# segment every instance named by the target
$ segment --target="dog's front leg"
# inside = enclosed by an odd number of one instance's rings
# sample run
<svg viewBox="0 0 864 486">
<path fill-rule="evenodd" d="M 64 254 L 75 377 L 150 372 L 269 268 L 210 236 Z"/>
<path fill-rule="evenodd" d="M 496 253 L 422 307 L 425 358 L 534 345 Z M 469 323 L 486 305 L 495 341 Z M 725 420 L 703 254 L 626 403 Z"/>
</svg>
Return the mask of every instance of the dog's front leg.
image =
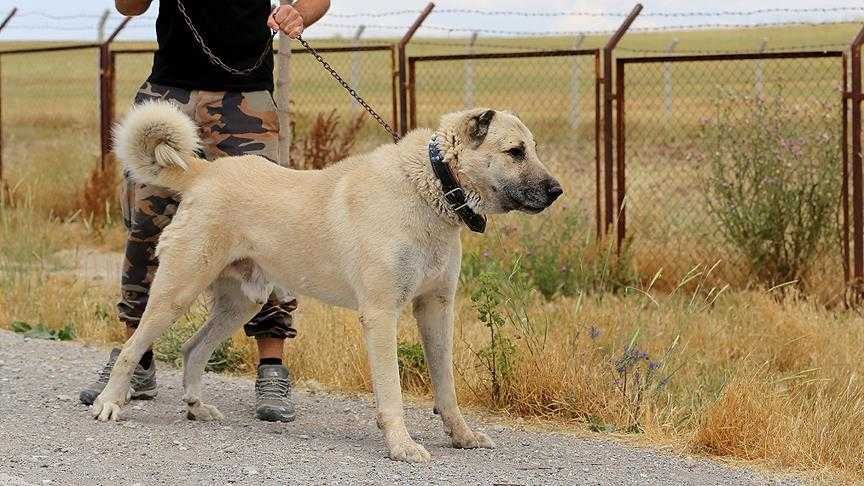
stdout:
<svg viewBox="0 0 864 486">
<path fill-rule="evenodd" d="M 431 456 L 424 447 L 416 443 L 409 435 L 404 422 L 403 410 L 396 347 L 398 311 L 394 309 L 385 309 L 374 307 L 361 308 L 361 323 L 363 327 L 378 414 L 377 419 L 378 426 L 382 430 L 391 459 L 406 462 L 428 462 Z"/>
<path fill-rule="evenodd" d="M 457 403 L 453 370 L 453 344 L 454 290 L 442 290 L 438 292 L 433 292 L 415 299 L 413 310 L 422 337 L 424 352 L 433 386 L 435 406 L 441 416 L 446 433 L 450 436 L 452 445 L 457 448 L 492 448 L 496 445 L 486 434 L 474 431 L 466 424 Z"/>
</svg>

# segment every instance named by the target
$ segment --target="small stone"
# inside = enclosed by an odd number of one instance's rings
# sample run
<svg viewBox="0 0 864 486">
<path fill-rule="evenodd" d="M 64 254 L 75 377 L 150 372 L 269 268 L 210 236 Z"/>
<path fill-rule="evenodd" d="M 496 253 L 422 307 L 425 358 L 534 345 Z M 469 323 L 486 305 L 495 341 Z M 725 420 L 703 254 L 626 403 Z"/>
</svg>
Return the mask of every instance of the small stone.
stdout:
<svg viewBox="0 0 864 486">
<path fill-rule="evenodd" d="M 304 440 L 309 439 L 309 436 L 304 434 L 302 435 L 298 435 L 297 437 Z"/>
<path fill-rule="evenodd" d="M 244 472 L 246 475 L 253 476 L 259 474 L 259 472 L 257 469 L 249 467 L 245 468 L 244 467 Z"/>
</svg>

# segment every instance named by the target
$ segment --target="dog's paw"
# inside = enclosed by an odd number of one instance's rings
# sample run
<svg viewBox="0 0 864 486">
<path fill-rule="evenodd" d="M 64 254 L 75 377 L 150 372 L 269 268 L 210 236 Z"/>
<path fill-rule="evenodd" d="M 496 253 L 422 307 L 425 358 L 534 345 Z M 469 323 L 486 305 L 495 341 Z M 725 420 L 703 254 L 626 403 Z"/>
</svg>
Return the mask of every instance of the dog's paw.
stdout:
<svg viewBox="0 0 864 486">
<path fill-rule="evenodd" d="M 91 414 L 93 418 L 103 422 L 111 420 L 115 421 L 119 420 L 122 403 L 118 400 L 113 400 L 109 398 L 105 398 L 100 394 L 96 399 L 91 406 Z"/>
<path fill-rule="evenodd" d="M 199 401 L 192 404 L 188 405 L 187 412 L 187 419 L 199 421 L 207 421 L 220 420 L 224 419 L 224 415 L 215 406 L 203 403 Z"/>
<path fill-rule="evenodd" d="M 425 463 L 430 461 L 431 457 L 430 453 L 421 445 L 413 441 L 409 440 L 408 441 L 400 442 L 394 445 L 389 448 L 389 456 L 392 460 L 413 463 Z"/>
<path fill-rule="evenodd" d="M 490 449 L 495 447 L 495 443 L 485 434 L 481 432 L 476 432 L 466 428 L 464 432 L 459 434 L 453 434 L 451 442 L 452 442 L 453 447 L 461 449 L 486 448 Z"/>
</svg>

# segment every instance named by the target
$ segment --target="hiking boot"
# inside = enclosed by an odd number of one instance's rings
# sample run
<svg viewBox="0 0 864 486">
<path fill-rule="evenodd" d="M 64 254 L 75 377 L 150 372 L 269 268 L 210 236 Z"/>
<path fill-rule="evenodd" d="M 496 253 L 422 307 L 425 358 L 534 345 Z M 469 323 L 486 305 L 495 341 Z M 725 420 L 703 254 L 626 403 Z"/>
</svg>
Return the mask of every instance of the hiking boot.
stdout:
<svg viewBox="0 0 864 486">
<path fill-rule="evenodd" d="M 131 399 L 153 399 L 157 395 L 155 375 L 155 358 L 151 363 L 149 369 L 145 369 L 139 364 L 137 365 L 130 383 Z M 118 348 L 114 348 L 109 355 L 109 360 L 99 372 L 96 380 L 80 392 L 79 397 L 81 403 L 88 405 L 92 405 L 96 398 L 103 390 L 107 384 L 112 370 L 119 354 L 121 350 Z"/>
<path fill-rule="evenodd" d="M 288 422 L 295 420 L 296 412 L 291 396 L 291 379 L 289 370 L 283 365 L 259 365 L 258 374 L 255 385 L 256 393 L 256 416 L 259 420 L 273 422 L 279 421 Z"/>
</svg>

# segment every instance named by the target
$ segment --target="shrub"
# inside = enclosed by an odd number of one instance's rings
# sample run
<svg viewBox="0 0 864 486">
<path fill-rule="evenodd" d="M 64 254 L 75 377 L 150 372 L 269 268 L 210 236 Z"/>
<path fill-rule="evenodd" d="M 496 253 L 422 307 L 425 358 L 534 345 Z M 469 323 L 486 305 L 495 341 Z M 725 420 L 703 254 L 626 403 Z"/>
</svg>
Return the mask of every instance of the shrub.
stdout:
<svg viewBox="0 0 864 486">
<path fill-rule="evenodd" d="M 335 109 L 326 114 L 319 113 L 312 125 L 309 133 L 303 142 L 303 161 L 298 164 L 296 160 L 292 160 L 291 166 L 305 169 L 320 169 L 348 157 L 351 153 L 357 141 L 358 135 L 365 121 L 365 113 L 359 113 L 343 127 L 341 127 L 342 121 Z M 292 147 L 291 155 L 295 155 L 297 151 Z"/>
<path fill-rule="evenodd" d="M 719 219 L 724 236 L 746 259 L 753 273 L 761 280 L 771 285 L 804 280 L 821 243 L 833 226 L 840 192 L 840 143 L 835 125 L 824 123 L 822 131 L 802 120 L 801 112 L 761 100 L 739 100 L 719 108 L 717 117 L 703 127 L 708 172 L 707 183 L 707 202 L 711 212 Z M 740 110 L 740 105 L 754 105 L 753 109 Z"/>
<path fill-rule="evenodd" d="M 613 241 L 598 241 L 580 214 L 575 211 L 569 211 L 561 218 L 551 220 L 537 231 L 524 231 L 523 244 L 526 250 L 522 260 L 524 268 L 538 289 L 549 300 L 557 294 L 569 296 L 585 293 L 616 292 L 634 284 L 637 278 L 631 264 L 629 246 L 626 242 L 618 252 Z"/>
<path fill-rule="evenodd" d="M 632 265 L 628 241 L 618 252 L 613 241 L 598 241 L 581 214 L 575 211 L 565 211 L 561 217 L 550 218 L 537 228 L 528 223 L 518 232 L 522 235 L 520 247 L 515 249 L 504 241 L 512 241 L 510 235 L 499 235 L 502 243 L 490 245 L 482 251 L 467 251 L 462 262 L 462 284 L 470 288 L 483 272 L 506 273 L 515 267 L 519 267 L 519 273 L 527 279 L 530 287 L 535 287 L 548 301 L 559 295 L 570 296 L 589 293 L 616 292 L 635 285 L 637 277 Z"/>
</svg>

